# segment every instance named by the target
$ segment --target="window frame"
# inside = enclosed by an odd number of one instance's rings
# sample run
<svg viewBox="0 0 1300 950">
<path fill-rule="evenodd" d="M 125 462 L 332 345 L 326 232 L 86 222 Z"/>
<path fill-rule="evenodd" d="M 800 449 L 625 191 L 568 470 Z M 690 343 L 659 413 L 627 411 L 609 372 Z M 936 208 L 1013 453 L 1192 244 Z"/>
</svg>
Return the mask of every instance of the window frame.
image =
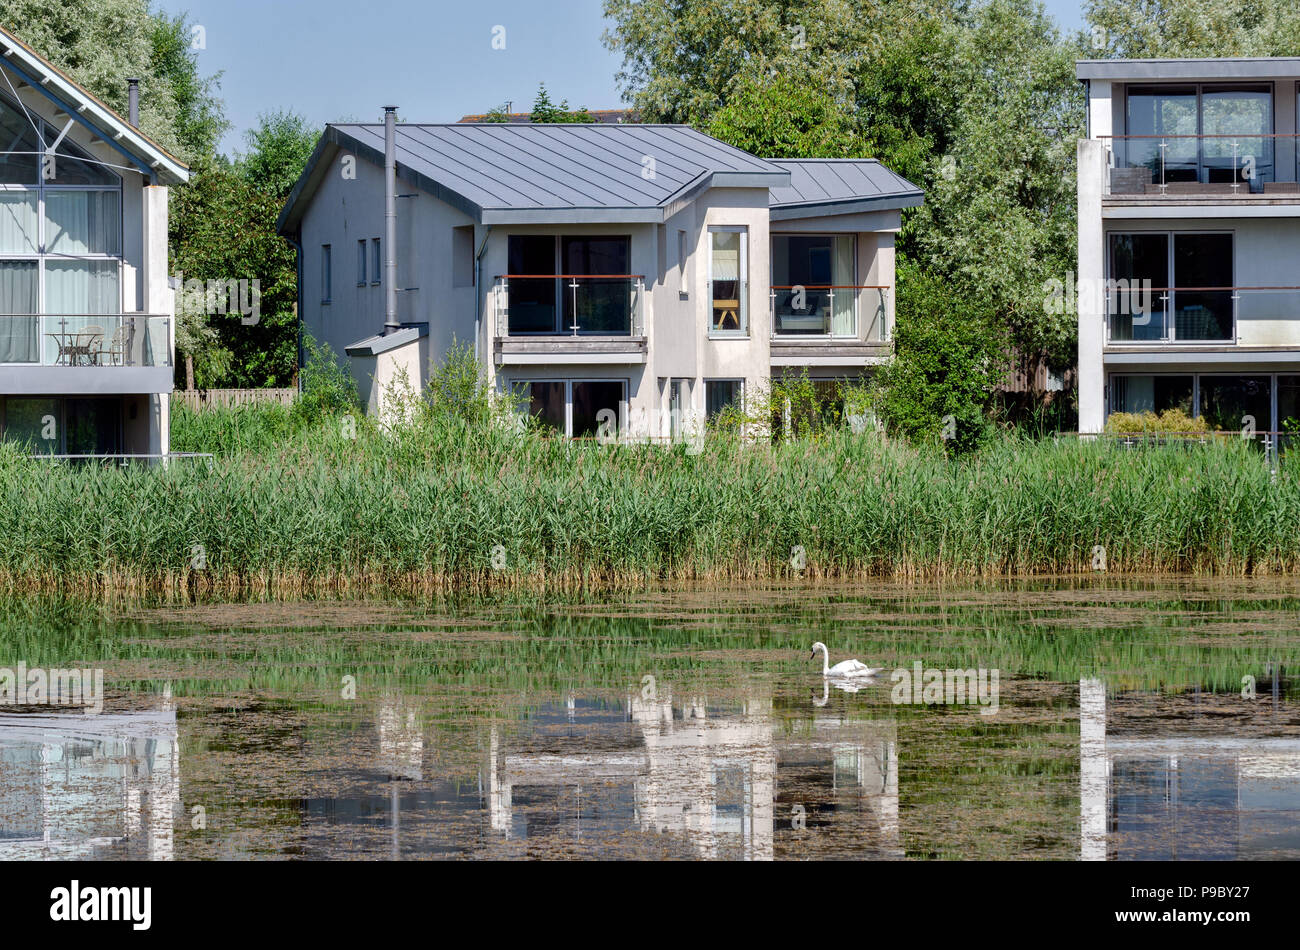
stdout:
<svg viewBox="0 0 1300 950">
<path fill-rule="evenodd" d="M 42 154 L 37 153 L 32 182 L 0 183 L 0 192 L 35 196 L 34 218 L 35 234 L 24 234 L 25 242 L 33 245 L 35 249 L 9 252 L 0 251 L 0 262 L 36 264 L 36 305 L 31 317 L 87 316 L 122 317 L 126 312 L 126 283 L 123 276 L 125 256 L 125 192 L 123 176 L 106 162 L 97 158 L 75 142 L 64 140 L 76 154 L 55 153 L 57 158 L 98 166 L 109 179 L 109 183 L 81 184 L 60 184 L 45 179 Z M 51 251 L 50 214 L 47 202 L 48 194 L 111 193 L 117 196 L 117 221 L 112 233 L 117 252 L 64 253 Z M 64 262 L 116 265 L 116 311 L 100 314 L 49 313 L 48 266 Z M 25 123 L 29 120 L 37 126 L 37 139 L 42 142 L 54 141 L 63 130 L 41 115 L 21 108 L 7 95 L 0 95 L 0 108 L 8 109 Z M 44 365 L 39 354 L 37 363 L 3 363 L 16 366 Z M 44 340 L 39 343 L 38 354 L 44 353 Z"/>
<path fill-rule="evenodd" d="M 328 305 L 332 303 L 332 244 L 326 243 L 321 245 L 321 305 Z"/>
<path fill-rule="evenodd" d="M 564 426 L 561 435 L 568 440 L 573 440 L 573 398 L 575 385 L 584 383 L 617 384 L 621 386 L 622 393 L 618 408 L 618 427 L 620 436 L 624 435 L 630 411 L 630 402 L 631 382 L 629 377 L 577 377 L 549 378 L 533 376 L 511 377 L 506 383 L 507 390 L 516 394 L 521 386 L 530 386 L 537 383 L 555 384 L 560 383 L 564 385 Z M 524 411 L 524 415 L 531 415 L 528 406 Z"/>
<path fill-rule="evenodd" d="M 381 238 L 376 237 L 371 239 L 371 268 L 372 266 L 371 286 L 379 286 L 383 281 L 384 267 L 382 253 L 382 242 Z"/>
<path fill-rule="evenodd" d="M 750 339 L 749 288 L 749 227 L 745 225 L 720 225 L 708 225 L 708 257 L 707 261 L 708 299 L 708 338 L 713 339 Z M 739 328 L 734 330 L 716 328 L 714 318 L 715 303 L 714 288 L 714 233 L 736 233 L 740 234 L 738 288 Z"/>
</svg>

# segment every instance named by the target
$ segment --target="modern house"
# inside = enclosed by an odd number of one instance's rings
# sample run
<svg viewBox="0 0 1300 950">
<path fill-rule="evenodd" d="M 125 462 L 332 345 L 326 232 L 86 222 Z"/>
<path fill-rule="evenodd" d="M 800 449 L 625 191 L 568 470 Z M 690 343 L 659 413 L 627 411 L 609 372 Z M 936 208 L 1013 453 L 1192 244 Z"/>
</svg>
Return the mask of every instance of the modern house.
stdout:
<svg viewBox="0 0 1300 950">
<path fill-rule="evenodd" d="M 133 120 L 118 115 L 6 31 L 0 30 L 0 291 L 0 436 L 44 454 L 161 456 L 168 453 L 168 397 L 173 388 L 173 294 L 168 281 L 168 187 L 188 180 L 187 167 L 139 132 Z M 131 102 L 138 103 L 136 83 L 131 84 Z"/>
<path fill-rule="evenodd" d="M 1080 61 L 1076 73 L 1087 86 L 1089 136 L 1078 145 L 1079 426 L 1081 432 L 1101 432 L 1111 412 L 1160 412 L 1175 407 L 1204 418 L 1216 430 L 1280 431 L 1300 417 L 1300 179 L 1297 146 L 1300 58 Z"/>
<path fill-rule="evenodd" d="M 280 231 L 299 245 L 302 258 L 300 304 L 304 330 L 350 360 L 360 390 L 377 412 L 392 381 L 404 377 L 417 390 L 454 341 L 470 347 L 500 392 L 515 391 L 534 414 L 565 436 L 590 436 L 615 417 L 624 436 L 665 439 L 762 389 L 774 374 L 804 371 L 823 381 L 860 376 L 888 357 L 894 309 L 894 242 L 904 208 L 921 204 L 921 191 L 874 160 L 765 161 L 685 126 L 634 124 L 398 124 L 390 110 L 384 124 L 328 126 L 281 216 Z"/>
</svg>

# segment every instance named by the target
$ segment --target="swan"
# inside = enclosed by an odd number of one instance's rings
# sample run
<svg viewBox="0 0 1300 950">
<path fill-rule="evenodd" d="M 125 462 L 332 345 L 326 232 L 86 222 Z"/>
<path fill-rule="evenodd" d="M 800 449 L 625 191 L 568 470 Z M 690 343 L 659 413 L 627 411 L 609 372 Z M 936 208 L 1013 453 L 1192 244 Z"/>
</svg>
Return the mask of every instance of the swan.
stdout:
<svg viewBox="0 0 1300 950">
<path fill-rule="evenodd" d="M 818 642 L 813 644 L 810 659 L 814 659 L 819 649 L 823 654 L 823 677 L 843 678 L 847 677 L 858 678 L 864 678 L 874 676 L 882 671 L 882 668 L 871 668 L 857 659 L 852 659 L 840 662 L 833 667 L 829 665 L 829 652 L 825 644 Z"/>
</svg>

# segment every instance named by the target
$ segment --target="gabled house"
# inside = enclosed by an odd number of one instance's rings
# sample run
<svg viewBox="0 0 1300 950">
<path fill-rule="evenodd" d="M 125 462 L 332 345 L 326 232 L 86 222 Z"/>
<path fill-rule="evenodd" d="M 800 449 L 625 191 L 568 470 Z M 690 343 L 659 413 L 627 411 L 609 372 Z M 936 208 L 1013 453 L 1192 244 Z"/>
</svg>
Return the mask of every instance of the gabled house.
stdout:
<svg viewBox="0 0 1300 950">
<path fill-rule="evenodd" d="M 385 124 L 329 125 L 283 211 L 278 226 L 302 253 L 300 311 L 306 333 L 348 355 L 360 390 L 378 410 L 387 387 L 403 375 L 416 390 L 455 340 L 470 347 L 499 391 L 517 391 L 534 414 L 568 437 L 592 436 L 613 415 L 625 436 L 665 439 L 757 391 L 775 374 L 805 370 L 823 380 L 862 375 L 888 356 L 894 309 L 894 242 L 903 209 L 921 203 L 921 191 L 873 160 L 768 162 L 685 126 L 636 124 L 532 125 L 499 123 L 434 125 L 397 124 L 391 112 Z M 385 184 L 390 157 L 394 183 Z"/>
<path fill-rule="evenodd" d="M 168 399 L 173 387 L 173 294 L 168 281 L 168 187 L 187 181 L 187 167 L 137 130 L 133 121 L 116 114 L 8 32 L 0 28 L 0 436 L 43 454 L 164 456 L 168 453 Z"/>
<path fill-rule="evenodd" d="M 1099 433 L 1112 413 L 1182 409 L 1219 430 L 1281 431 L 1300 416 L 1300 181 L 1297 146 L 1300 58 L 1105 60 L 1078 62 L 1077 75 L 1088 87 L 1088 136 L 1078 146 L 1079 431 Z"/>
</svg>

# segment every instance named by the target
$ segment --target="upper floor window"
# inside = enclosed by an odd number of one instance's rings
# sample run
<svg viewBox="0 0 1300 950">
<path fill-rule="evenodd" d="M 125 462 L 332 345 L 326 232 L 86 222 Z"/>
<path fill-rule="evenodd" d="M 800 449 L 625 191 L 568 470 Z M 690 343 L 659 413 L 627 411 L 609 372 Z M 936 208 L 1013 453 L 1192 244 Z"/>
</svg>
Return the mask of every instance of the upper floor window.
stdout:
<svg viewBox="0 0 1300 950">
<path fill-rule="evenodd" d="M 367 282 L 367 242 L 364 238 L 357 241 L 357 286 L 365 286 Z"/>
<path fill-rule="evenodd" d="M 1125 134 L 1116 140 L 1117 167 L 1149 169 L 1153 184 L 1189 182 L 1205 184 L 1252 184 L 1275 180 L 1275 152 L 1272 84 L 1189 84 L 1131 85 L 1126 92 Z"/>
<path fill-rule="evenodd" d="M 509 235 L 508 242 L 508 274 L 504 279 L 510 333 L 583 333 L 623 335 L 632 333 L 639 303 L 640 279 L 630 273 L 630 237 L 618 236 Z"/>
<path fill-rule="evenodd" d="M 709 227 L 710 245 L 709 268 L 711 292 L 711 315 L 710 332 L 716 335 L 748 335 L 747 288 L 747 227 Z"/>
<path fill-rule="evenodd" d="M 322 303 L 329 304 L 332 299 L 332 245 L 325 244 L 321 246 L 321 295 Z"/>
<path fill-rule="evenodd" d="M 772 236 L 772 285 L 774 329 L 778 335 L 814 335 L 852 337 L 857 335 L 854 247 L 855 236 L 851 234 L 827 235 L 778 234 Z"/>
<path fill-rule="evenodd" d="M 0 96 L 0 211 L 0 363 L 34 363 L 60 351 L 77 333 L 97 331 L 105 345 L 121 322 L 101 319 L 121 314 L 122 180 L 109 162 L 99 161 L 64 137 L 52 155 L 41 144 L 56 142 L 63 130 Z"/>
<path fill-rule="evenodd" d="M 376 285 L 382 282 L 383 276 L 382 251 L 381 238 L 374 238 L 371 242 L 371 282 Z"/>
</svg>

